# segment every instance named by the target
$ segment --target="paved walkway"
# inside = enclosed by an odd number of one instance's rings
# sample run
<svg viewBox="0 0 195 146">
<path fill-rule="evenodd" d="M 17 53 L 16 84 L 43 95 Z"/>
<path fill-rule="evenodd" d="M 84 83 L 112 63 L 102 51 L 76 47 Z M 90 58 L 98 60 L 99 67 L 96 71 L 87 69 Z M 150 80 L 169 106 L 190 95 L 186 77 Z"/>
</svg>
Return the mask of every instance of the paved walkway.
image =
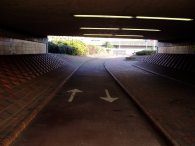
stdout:
<svg viewBox="0 0 195 146">
<path fill-rule="evenodd" d="M 152 73 L 155 74 L 162 76 L 166 78 L 171 79 L 184 84 L 190 85 L 194 87 L 195 87 L 195 81 L 194 74 L 193 72 L 183 71 L 179 71 L 175 69 L 169 68 L 162 66 L 150 63 L 146 63 L 141 61 L 137 61 L 139 62 L 134 63 L 134 67 L 135 66 L 139 68 Z"/>
<path fill-rule="evenodd" d="M 126 61 L 123 59 L 115 59 L 114 61 L 112 60 L 106 62 L 105 66 L 117 80 L 125 89 L 132 97 L 145 111 L 153 120 L 164 132 L 176 145 L 187 146 L 195 146 L 195 88 L 190 86 L 185 85 L 172 80 L 166 79 L 161 77 L 142 70 L 133 66 L 132 65 L 136 62 L 132 61 Z"/>
<path fill-rule="evenodd" d="M 107 72 L 104 67 L 104 59 L 95 59 L 87 62 L 79 68 L 79 69 L 68 81 L 55 96 L 53 99 L 22 135 L 14 145 L 17 146 L 161 146 L 165 145 L 163 141 L 150 124 L 129 99 L 126 95 Z"/>
<path fill-rule="evenodd" d="M 43 55 L 40 59 L 40 55 L 24 56 L 26 61 L 24 66 L 23 56 L 8 56 L 4 56 L 4 58 L 1 58 L 0 65 L 5 66 L 4 71 L 0 70 L 0 84 L 3 80 L 6 84 L 1 84 L 0 89 L 0 136 L 0 145 L 5 146 L 9 145 L 25 128 L 43 107 L 51 100 L 54 95 L 58 90 L 76 69 L 84 62 L 90 58 L 83 58 L 66 56 L 54 55 L 53 54 L 49 60 L 50 55 Z M 28 74 L 29 79 L 22 80 L 24 82 L 19 82 L 21 78 L 25 78 L 25 74 Z M 15 81 L 19 84 L 15 84 L 12 86 L 5 86 L 10 85 Z M 33 76 L 37 72 L 41 72 L 37 76 Z M 13 75 L 8 76 L 8 78 L 5 77 L 8 73 Z M 38 63 L 32 67 L 31 65 L 36 63 L 37 61 Z M 15 66 L 12 64 L 15 62 Z M 28 66 L 26 62 L 29 62 Z M 52 61 L 53 65 L 50 65 Z M 18 72 L 12 72 L 13 70 Z M 51 66 L 51 69 L 47 69 L 50 67 Z"/>
</svg>

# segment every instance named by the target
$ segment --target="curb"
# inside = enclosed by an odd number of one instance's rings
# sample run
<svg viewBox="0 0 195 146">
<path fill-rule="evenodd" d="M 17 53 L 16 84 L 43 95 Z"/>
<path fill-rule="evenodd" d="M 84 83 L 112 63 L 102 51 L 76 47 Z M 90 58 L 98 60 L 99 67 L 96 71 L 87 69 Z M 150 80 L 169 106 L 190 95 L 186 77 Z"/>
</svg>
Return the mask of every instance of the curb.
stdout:
<svg viewBox="0 0 195 146">
<path fill-rule="evenodd" d="M 106 66 L 105 62 L 104 65 L 104 66 L 106 70 L 112 77 L 116 82 L 124 91 L 131 99 L 139 109 L 151 123 L 154 127 L 156 131 L 157 130 L 169 146 L 179 146 L 181 145 L 177 143 L 179 142 L 176 142 L 174 138 L 172 138 L 172 137 L 158 122 L 150 113 L 150 112 L 146 110 L 146 109 L 136 98 L 136 97 L 131 94 L 128 90 L 117 78 Z"/>
<path fill-rule="evenodd" d="M 14 132 L 11 132 L 8 136 L 1 140 L 0 145 L 1 146 L 8 146 L 12 144 L 17 138 L 28 126 L 36 117 L 45 106 L 52 100 L 55 95 L 62 87 L 73 75 L 86 61 L 84 62 L 77 67 L 67 78 L 62 81 L 50 95 L 49 97 L 44 100 L 38 105 L 37 106 L 27 117 L 26 116 L 22 122 L 21 120 L 21 122 L 17 127 L 17 128 L 12 131 Z"/>
</svg>

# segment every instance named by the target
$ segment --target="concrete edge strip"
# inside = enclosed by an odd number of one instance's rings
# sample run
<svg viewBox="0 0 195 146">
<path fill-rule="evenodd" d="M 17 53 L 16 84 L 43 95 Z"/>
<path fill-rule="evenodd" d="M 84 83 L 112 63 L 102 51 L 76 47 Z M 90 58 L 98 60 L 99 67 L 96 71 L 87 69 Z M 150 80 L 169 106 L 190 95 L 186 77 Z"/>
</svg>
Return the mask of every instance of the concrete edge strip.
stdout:
<svg viewBox="0 0 195 146">
<path fill-rule="evenodd" d="M 55 95 L 62 87 L 73 75 L 86 61 L 85 61 L 79 65 L 69 76 L 60 83 L 58 87 L 56 87 L 56 89 L 52 92 L 48 98 L 38 105 L 36 109 L 35 109 L 26 117 L 24 119 L 16 129 L 5 138 L 2 141 L 1 139 L 0 145 L 3 146 L 8 146 L 12 144 L 17 138 L 26 128 L 40 112 L 49 102 L 50 101 L 52 100 Z"/>
<path fill-rule="evenodd" d="M 147 111 L 144 107 L 127 89 L 117 78 L 106 66 L 105 62 L 104 65 L 104 66 L 106 70 L 114 79 L 125 92 L 133 101 L 136 105 L 148 119 L 153 125 L 156 129 L 157 130 L 159 131 L 164 138 L 169 144 L 169 145 L 174 146 L 179 146 L 181 145 L 177 143 L 171 135 L 170 137 L 170 135 L 158 122 L 158 120 L 157 122 L 150 113 L 150 112 Z"/>
<path fill-rule="evenodd" d="M 195 85 L 189 83 L 183 82 L 185 81 L 178 80 L 169 76 L 158 73 L 154 71 L 152 71 L 143 67 L 142 67 L 138 65 L 134 65 L 136 64 L 132 65 L 133 66 L 142 70 L 153 74 L 156 75 L 160 76 L 164 78 L 178 82 L 178 83 L 193 87 L 194 89 Z"/>
<path fill-rule="evenodd" d="M 22 111 L 26 109 L 28 107 L 35 101 L 38 100 L 36 98 L 38 97 L 36 96 L 34 97 L 32 97 L 34 98 L 25 105 L 18 111 L 12 116 L 1 123 L 0 124 L 0 129 L 1 127 L 1 126 L 5 126 L 5 124 L 6 122 L 9 126 L 9 121 L 10 121 L 18 114 Z M 44 90 L 42 91 L 44 92 L 48 89 Z M 40 95 L 39 94 L 39 96 L 40 96 Z"/>
</svg>

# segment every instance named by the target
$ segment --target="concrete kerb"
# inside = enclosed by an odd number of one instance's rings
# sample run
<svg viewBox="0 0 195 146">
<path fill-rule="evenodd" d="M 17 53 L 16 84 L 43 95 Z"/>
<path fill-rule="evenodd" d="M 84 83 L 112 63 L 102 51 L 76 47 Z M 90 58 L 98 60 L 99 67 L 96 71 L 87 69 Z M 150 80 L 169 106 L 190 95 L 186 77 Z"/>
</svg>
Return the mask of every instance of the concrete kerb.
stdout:
<svg viewBox="0 0 195 146">
<path fill-rule="evenodd" d="M 177 142 L 176 142 L 174 138 L 162 127 L 159 123 L 150 113 L 137 99 L 133 94 L 131 94 L 128 90 L 117 78 L 106 66 L 105 62 L 104 65 L 104 66 L 106 70 L 112 77 L 116 82 L 124 91 L 131 99 L 140 110 L 147 118 L 151 123 L 156 130 L 157 130 L 167 143 L 168 145 L 173 146 L 182 146 Z"/>
<path fill-rule="evenodd" d="M 1 140 L 0 145 L 1 146 L 8 146 L 12 144 L 17 138 L 25 129 L 35 118 L 40 112 L 49 102 L 50 101 L 52 100 L 55 95 L 62 87 L 73 75 L 86 61 L 84 62 L 77 67 L 67 78 L 62 81 L 50 95 L 48 98 L 47 98 L 36 107 L 36 109 L 35 109 L 26 117 L 24 119 L 18 126 L 18 127 L 5 138 Z"/>
</svg>

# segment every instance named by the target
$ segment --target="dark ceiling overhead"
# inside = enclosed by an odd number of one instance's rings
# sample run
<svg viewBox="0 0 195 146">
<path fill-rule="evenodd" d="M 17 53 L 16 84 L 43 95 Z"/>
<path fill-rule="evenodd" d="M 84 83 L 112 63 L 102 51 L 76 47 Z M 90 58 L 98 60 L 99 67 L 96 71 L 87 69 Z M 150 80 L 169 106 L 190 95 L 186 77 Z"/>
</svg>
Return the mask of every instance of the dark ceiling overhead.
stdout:
<svg viewBox="0 0 195 146">
<path fill-rule="evenodd" d="M 122 34 L 131 35 L 144 35 L 144 38 L 151 39 L 156 39 L 164 41 L 173 40 L 194 40 L 195 36 L 195 21 L 173 21 L 153 20 L 135 19 L 137 18 L 129 19 L 115 19 L 93 18 L 77 18 L 73 17 L 74 14 L 97 15 L 105 15 L 140 16 L 172 17 L 185 18 L 195 18 L 195 0 L 0 0 L 0 27 L 22 32 L 41 36 L 50 35 L 82 36 L 84 34 L 88 33 L 93 34 L 98 33 L 118 35 Z M 156 32 L 135 31 L 113 30 L 80 30 L 80 27 L 99 27 L 130 28 L 155 29 L 159 29 L 162 31 Z"/>
</svg>

